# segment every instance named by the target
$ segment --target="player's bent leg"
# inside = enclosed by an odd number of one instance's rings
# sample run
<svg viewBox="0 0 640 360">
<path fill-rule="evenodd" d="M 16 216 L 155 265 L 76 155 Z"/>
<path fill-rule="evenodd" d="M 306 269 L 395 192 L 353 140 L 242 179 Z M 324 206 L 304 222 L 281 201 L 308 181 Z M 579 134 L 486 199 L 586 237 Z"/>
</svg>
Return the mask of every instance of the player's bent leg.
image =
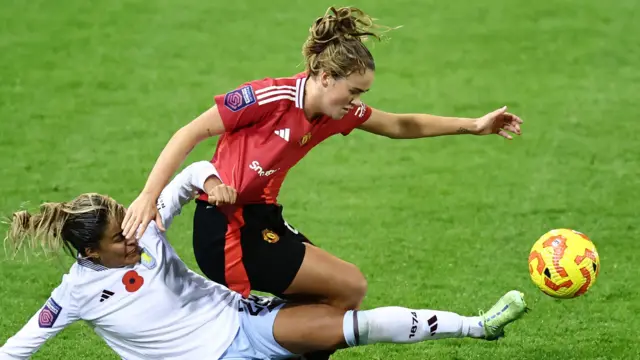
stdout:
<svg viewBox="0 0 640 360">
<path fill-rule="evenodd" d="M 489 311 L 479 316 L 469 317 L 446 311 L 422 309 L 412 309 L 394 306 L 384 307 L 364 311 L 354 310 L 342 311 L 334 307 L 322 304 L 298 305 L 288 305 L 280 309 L 275 318 L 273 329 L 273 338 L 284 348 L 293 353 L 301 353 L 380 343 L 388 343 L 405 344 L 437 339 L 470 337 L 479 339 L 494 340 L 503 335 L 505 326 L 520 318 L 526 312 L 526 305 L 522 294 L 516 290 L 505 294 Z"/>
<path fill-rule="evenodd" d="M 313 245 L 305 244 L 306 249 L 303 261 L 294 279 L 284 293 L 285 296 L 300 294 L 315 296 L 322 302 L 340 309 L 357 309 L 365 297 L 367 289 L 367 282 L 363 274 L 356 266 L 341 259 Z"/>
<path fill-rule="evenodd" d="M 326 304 L 289 304 L 282 308 L 276 316 L 273 328 L 273 335 L 276 341 L 286 349 L 295 354 L 301 354 L 324 350 L 333 350 L 347 347 L 343 329 L 343 321 L 346 311 Z"/>
</svg>

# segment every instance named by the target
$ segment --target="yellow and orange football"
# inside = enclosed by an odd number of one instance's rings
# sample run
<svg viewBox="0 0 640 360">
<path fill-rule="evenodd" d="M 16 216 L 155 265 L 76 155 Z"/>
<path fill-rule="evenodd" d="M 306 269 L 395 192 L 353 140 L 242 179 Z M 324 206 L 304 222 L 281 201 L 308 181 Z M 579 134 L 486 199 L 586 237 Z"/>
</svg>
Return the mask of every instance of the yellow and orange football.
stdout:
<svg viewBox="0 0 640 360">
<path fill-rule="evenodd" d="M 532 247 L 528 260 L 530 276 L 534 284 L 542 291 L 551 297 L 564 299 L 577 297 L 587 292 L 594 285 L 600 270 L 600 259 L 594 243 L 585 235 L 577 231 L 569 229 L 554 229 L 541 236 Z"/>
</svg>

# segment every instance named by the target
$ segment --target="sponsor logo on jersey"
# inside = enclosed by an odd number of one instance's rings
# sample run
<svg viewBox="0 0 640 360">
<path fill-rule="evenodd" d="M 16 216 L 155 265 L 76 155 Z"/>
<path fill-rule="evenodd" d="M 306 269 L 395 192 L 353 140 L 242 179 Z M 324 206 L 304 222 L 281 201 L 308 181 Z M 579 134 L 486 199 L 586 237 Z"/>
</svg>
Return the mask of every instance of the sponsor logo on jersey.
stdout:
<svg viewBox="0 0 640 360">
<path fill-rule="evenodd" d="M 266 177 L 270 176 L 279 170 L 279 167 L 278 169 L 270 170 L 264 170 L 260 165 L 258 161 L 254 161 L 249 164 L 249 168 L 254 171 L 257 172 L 260 177 Z"/>
</svg>

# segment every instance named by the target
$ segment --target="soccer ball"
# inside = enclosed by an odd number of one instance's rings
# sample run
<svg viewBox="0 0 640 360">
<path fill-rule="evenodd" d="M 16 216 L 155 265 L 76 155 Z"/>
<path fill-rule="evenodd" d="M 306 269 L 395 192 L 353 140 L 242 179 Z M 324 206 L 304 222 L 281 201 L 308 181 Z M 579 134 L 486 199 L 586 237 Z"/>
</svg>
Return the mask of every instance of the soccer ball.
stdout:
<svg viewBox="0 0 640 360">
<path fill-rule="evenodd" d="M 528 259 L 530 276 L 534 284 L 543 292 L 551 297 L 564 299 L 577 297 L 585 293 L 593 286 L 599 273 L 600 267 L 599 255 L 593 242 L 585 235 L 577 231 L 569 229 L 556 229 L 550 231 L 539 238 L 533 246 Z"/>
</svg>

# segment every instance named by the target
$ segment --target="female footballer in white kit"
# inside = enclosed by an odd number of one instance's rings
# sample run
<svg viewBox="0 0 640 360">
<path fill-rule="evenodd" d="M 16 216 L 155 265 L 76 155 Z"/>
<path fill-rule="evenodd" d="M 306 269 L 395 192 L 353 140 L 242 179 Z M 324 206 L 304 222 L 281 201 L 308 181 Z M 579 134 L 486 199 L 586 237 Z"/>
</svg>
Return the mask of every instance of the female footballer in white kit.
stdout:
<svg viewBox="0 0 640 360">
<path fill-rule="evenodd" d="M 323 304 L 288 304 L 278 299 L 251 297 L 244 299 L 238 294 L 189 270 L 168 242 L 164 234 L 153 223 L 140 240 L 124 239 L 120 225 L 127 209 L 108 196 L 92 193 L 82 195 L 68 203 L 44 203 L 36 215 L 21 211 L 14 214 L 7 239 L 18 248 L 25 246 L 57 248 L 63 247 L 77 256 L 77 260 L 37 313 L 0 348 L 0 359 L 26 359 L 35 353 L 43 343 L 74 321 L 85 320 L 122 359 L 281 359 L 312 351 L 327 350 L 384 342 L 391 343 L 412 343 L 426 340 L 457 337 L 469 337 L 494 340 L 502 336 L 506 325 L 521 317 L 526 307 L 522 294 L 517 291 L 509 291 L 487 312 L 476 317 L 465 317 L 451 312 L 430 310 L 415 310 L 399 307 L 384 307 L 371 310 L 345 311 Z M 233 191 L 218 181 L 215 168 L 209 161 L 202 161 L 190 165 L 177 175 L 163 191 L 157 203 L 165 228 L 169 227 L 174 216 L 180 213 L 181 207 L 195 196 L 199 188 L 210 194 L 217 191 Z"/>
</svg>

